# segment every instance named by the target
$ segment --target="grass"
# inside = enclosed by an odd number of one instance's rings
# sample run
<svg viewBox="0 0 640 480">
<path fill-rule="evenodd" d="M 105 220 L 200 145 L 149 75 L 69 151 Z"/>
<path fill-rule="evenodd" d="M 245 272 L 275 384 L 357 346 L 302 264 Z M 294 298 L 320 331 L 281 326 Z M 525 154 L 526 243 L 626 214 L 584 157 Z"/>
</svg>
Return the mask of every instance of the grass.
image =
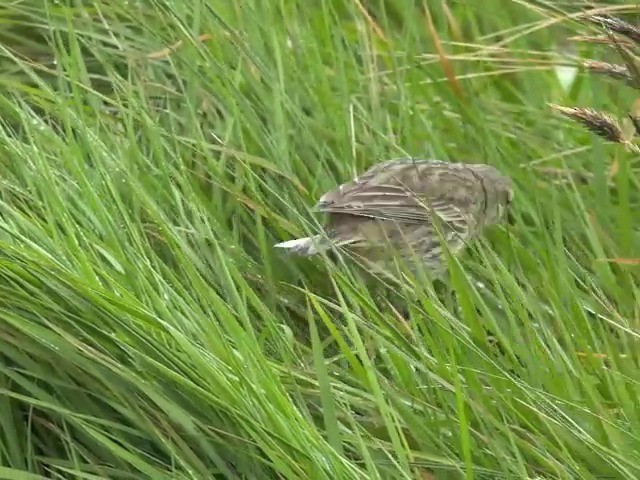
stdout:
<svg viewBox="0 0 640 480">
<path fill-rule="evenodd" d="M 595 25 L 570 20 L 553 2 L 414 2 L 410 0 L 289 2 L 63 2 L 23 1 L 0 6 L 0 253 L 0 478 L 116 479 L 215 478 L 357 479 L 638 478 L 640 471 L 638 340 L 640 329 L 638 154 L 594 137 L 549 110 L 548 103 L 621 112 L 633 104 L 634 90 L 600 76 L 580 76 L 566 92 L 552 70 L 560 37 L 594 33 Z M 383 285 L 363 281 L 352 266 L 284 256 L 271 245 L 310 230 L 314 221 L 309 208 L 324 191 L 378 161 L 405 155 L 492 163 L 513 177 L 517 187 L 512 224 L 494 229 L 465 256 L 452 262 L 451 280 L 445 289 L 420 280 L 394 288 L 394 302 Z M 583 58 L 599 58 L 607 50 L 587 42 L 578 48 Z M 638 13 L 638 7 L 610 4 L 605 11 Z M 410 318 L 402 320 L 393 306 L 400 299 Z M 487 341 L 487 329 L 495 333 L 503 352 Z"/>
</svg>

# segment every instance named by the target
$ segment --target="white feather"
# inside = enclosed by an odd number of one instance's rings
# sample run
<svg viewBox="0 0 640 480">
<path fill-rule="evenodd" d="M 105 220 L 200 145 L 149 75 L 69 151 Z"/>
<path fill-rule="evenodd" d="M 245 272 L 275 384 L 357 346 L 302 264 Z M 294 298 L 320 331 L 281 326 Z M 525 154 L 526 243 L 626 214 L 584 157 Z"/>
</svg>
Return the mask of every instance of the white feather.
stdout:
<svg viewBox="0 0 640 480">
<path fill-rule="evenodd" d="M 329 247 L 322 244 L 320 235 L 313 237 L 306 237 L 282 242 L 274 245 L 274 247 L 289 250 L 296 253 L 304 255 L 313 255 L 327 249 Z"/>
<path fill-rule="evenodd" d="M 305 237 L 303 238 L 295 239 L 279 243 L 274 245 L 277 248 L 281 248 L 288 249 L 295 248 L 299 246 L 304 245 L 310 241 L 310 237 Z"/>
</svg>

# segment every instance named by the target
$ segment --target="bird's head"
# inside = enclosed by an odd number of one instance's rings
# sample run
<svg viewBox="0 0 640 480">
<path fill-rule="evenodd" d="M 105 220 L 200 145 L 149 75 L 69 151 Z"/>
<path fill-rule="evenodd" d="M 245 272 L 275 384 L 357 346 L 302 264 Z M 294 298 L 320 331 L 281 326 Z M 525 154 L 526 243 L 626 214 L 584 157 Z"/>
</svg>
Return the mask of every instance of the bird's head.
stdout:
<svg viewBox="0 0 640 480">
<path fill-rule="evenodd" d="M 484 221 L 485 225 L 489 225 L 498 223 L 505 217 L 508 212 L 514 196 L 513 183 L 510 177 L 504 175 L 494 167 L 489 165 L 473 165 L 472 168 L 481 181 L 485 198 L 484 213 Z"/>
</svg>

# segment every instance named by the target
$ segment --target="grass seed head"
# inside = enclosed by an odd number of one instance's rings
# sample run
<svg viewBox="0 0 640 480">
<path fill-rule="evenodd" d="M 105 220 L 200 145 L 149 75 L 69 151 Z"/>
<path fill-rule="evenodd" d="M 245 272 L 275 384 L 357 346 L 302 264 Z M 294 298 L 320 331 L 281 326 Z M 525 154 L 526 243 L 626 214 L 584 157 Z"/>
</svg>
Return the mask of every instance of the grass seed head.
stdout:
<svg viewBox="0 0 640 480">
<path fill-rule="evenodd" d="M 567 107 L 551 104 L 551 108 L 561 114 L 579 123 L 593 133 L 607 140 L 617 143 L 625 143 L 623 132 L 616 119 L 610 115 L 589 108 L 575 107 Z"/>
<path fill-rule="evenodd" d="M 603 75 L 616 80 L 623 80 L 628 85 L 635 88 L 640 88 L 640 87 L 631 74 L 626 66 L 622 65 L 599 61 L 588 60 L 582 62 L 582 66 L 590 72 Z"/>
<path fill-rule="evenodd" d="M 640 44 L 640 28 L 617 17 L 606 15 L 594 15 L 587 17 L 588 20 L 605 28 L 613 32 L 626 37 L 638 44 Z"/>
</svg>

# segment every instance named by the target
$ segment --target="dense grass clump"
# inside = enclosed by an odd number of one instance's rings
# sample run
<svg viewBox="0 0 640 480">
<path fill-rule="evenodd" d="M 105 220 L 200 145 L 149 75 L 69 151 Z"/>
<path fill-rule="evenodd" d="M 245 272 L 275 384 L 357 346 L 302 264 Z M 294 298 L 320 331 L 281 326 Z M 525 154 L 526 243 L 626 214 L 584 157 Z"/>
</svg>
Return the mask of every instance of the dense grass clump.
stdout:
<svg viewBox="0 0 640 480">
<path fill-rule="evenodd" d="M 640 334 L 640 175 L 633 108 L 627 130 L 601 111 L 626 111 L 635 99 L 635 39 L 601 18 L 634 24 L 637 5 L 577 6 L 570 2 L 355 0 L 215 2 L 211 1 L 45 2 L 26 0 L 0 5 L 0 478 L 117 479 L 349 479 L 640 478 L 638 338 Z M 286 257 L 271 245 L 313 230 L 316 219 L 308 209 L 323 192 L 377 162 L 406 155 L 492 164 L 513 177 L 517 190 L 510 223 L 494 229 L 461 258 L 451 260 L 451 277 L 445 286 L 414 277 L 392 286 L 365 276 L 349 263 Z M 563 84 L 554 73 L 558 63 L 573 67 L 586 59 L 610 65 L 608 75 L 581 75 Z M 548 103 L 577 120 L 596 114 L 604 140 L 550 112 Z M 562 45 L 571 36 L 587 37 L 569 57 Z"/>
</svg>

